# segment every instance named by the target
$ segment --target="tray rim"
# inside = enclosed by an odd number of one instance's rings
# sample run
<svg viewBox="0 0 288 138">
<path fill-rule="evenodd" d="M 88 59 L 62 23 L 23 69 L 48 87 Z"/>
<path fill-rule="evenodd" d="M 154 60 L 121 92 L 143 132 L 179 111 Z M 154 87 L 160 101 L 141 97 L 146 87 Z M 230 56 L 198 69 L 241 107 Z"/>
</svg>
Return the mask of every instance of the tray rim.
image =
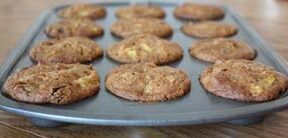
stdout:
<svg viewBox="0 0 288 138">
<path fill-rule="evenodd" d="M 248 117 L 257 116 L 274 112 L 284 109 L 288 107 L 288 96 L 269 102 L 250 105 L 247 107 L 243 107 L 215 112 L 215 111 L 202 112 L 198 113 L 179 113 L 171 115 L 163 114 L 169 117 L 177 116 L 178 119 L 174 120 L 160 119 L 156 117 L 153 119 L 145 119 L 145 115 L 136 117 L 134 116 L 135 119 L 131 120 L 129 116 L 115 118 L 115 113 L 113 113 L 114 117 L 110 117 L 111 114 L 97 114 L 97 118 L 89 117 L 83 114 L 73 115 L 66 115 L 74 111 L 72 110 L 66 111 L 66 113 L 58 112 L 51 114 L 51 111 L 57 111 L 62 109 L 53 109 L 50 111 L 40 111 L 25 109 L 18 107 L 16 101 L 9 100 L 8 102 L 4 102 L 0 100 L 0 109 L 10 112 L 26 116 L 27 117 L 33 117 L 57 121 L 64 122 L 76 123 L 85 124 L 103 125 L 136 126 L 177 125 L 200 124 L 218 122 L 231 120 Z M 45 12 L 40 16 L 23 36 L 24 36 L 17 44 L 17 45 L 13 50 L 6 58 L 0 68 L 0 80 L 2 85 L 7 75 L 18 61 L 27 48 L 29 43 L 32 41 L 37 34 L 34 30 L 38 30 L 42 27 L 46 20 L 53 11 L 57 9 L 70 4 L 64 4 L 62 5 L 56 6 L 50 9 Z M 248 32 L 253 39 L 258 40 L 254 42 L 260 44 L 266 51 L 270 51 L 270 55 L 280 66 L 286 74 L 288 74 L 286 68 L 288 68 L 288 65 L 284 58 L 280 55 L 278 55 L 274 48 L 265 42 L 263 38 L 259 36 L 253 28 L 240 16 L 231 8 L 227 6 L 222 4 L 222 7 L 226 10 L 230 12 L 237 21 L 241 21 L 240 25 L 243 25 L 244 29 Z M 155 2 L 176 4 L 182 2 L 168 1 L 170 2 L 165 1 L 157 0 Z M 103 4 L 116 3 L 123 3 L 123 2 L 98 2 L 92 1 L 91 3 Z M 0 99 L 4 98 L 1 94 Z M 130 1 L 124 1 L 124 3 Z"/>
</svg>

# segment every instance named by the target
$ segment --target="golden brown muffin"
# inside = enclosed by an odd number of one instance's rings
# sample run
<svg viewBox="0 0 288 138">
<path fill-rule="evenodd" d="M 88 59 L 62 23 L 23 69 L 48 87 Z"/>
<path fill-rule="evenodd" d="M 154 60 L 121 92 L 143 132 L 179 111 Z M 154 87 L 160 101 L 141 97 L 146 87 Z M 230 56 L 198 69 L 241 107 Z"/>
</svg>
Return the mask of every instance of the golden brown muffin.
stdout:
<svg viewBox="0 0 288 138">
<path fill-rule="evenodd" d="M 190 47 L 189 52 L 192 56 L 202 60 L 210 62 L 214 62 L 218 60 L 238 59 L 244 59 L 253 60 L 256 56 L 256 52 L 255 50 L 244 43 L 236 40 L 224 38 L 217 38 L 213 39 L 209 39 L 201 40 L 196 42 Z"/>
<path fill-rule="evenodd" d="M 154 35 L 160 37 L 167 37 L 171 35 L 172 35 L 173 31 L 170 25 L 159 19 L 151 18 L 137 18 L 139 19 L 120 20 L 119 20 L 112 25 L 111 28 L 111 32 L 116 36 L 123 38 L 128 37 L 133 35 L 142 34 L 149 34 Z"/>
<path fill-rule="evenodd" d="M 32 48 L 30 52 L 30 56 L 33 60 L 43 64 L 56 63 L 65 63 L 69 64 L 74 63 L 82 63 L 90 61 L 92 61 L 97 58 L 102 56 L 103 52 L 100 46 L 92 40 L 82 37 L 69 37 L 71 38 L 66 38 L 59 40 L 49 40 L 42 42 L 35 47 Z"/>
<path fill-rule="evenodd" d="M 106 77 L 105 85 L 108 90 L 115 95 L 129 100 L 136 101 L 150 102 L 170 100 L 175 98 L 180 97 L 189 92 L 190 90 L 191 83 L 186 73 L 178 69 L 166 66 L 158 67 L 154 64 L 146 63 L 138 63 L 136 64 L 127 64 L 119 66 L 113 69 Z"/>
<path fill-rule="evenodd" d="M 85 19 L 90 19 L 94 20 L 99 18 L 103 18 L 106 14 L 106 9 L 102 6 L 98 5 L 86 4 L 74 4 L 76 5 L 71 5 L 63 9 L 62 9 L 58 12 L 58 16 L 64 18 L 68 18 Z"/>
<path fill-rule="evenodd" d="M 200 4 L 192 3 L 185 3 L 175 8 L 174 12 L 174 16 L 180 19 L 191 20 L 195 21 L 212 20 L 222 19 L 224 16 L 224 11 L 220 8 L 216 6 Z"/>
<path fill-rule="evenodd" d="M 109 46 L 107 50 L 107 53 L 109 57 L 119 62 L 124 63 L 146 62 L 151 62 L 157 64 L 164 64 L 172 62 L 178 60 L 182 58 L 183 52 L 181 48 L 177 43 L 162 39 L 152 35 L 142 34 L 138 35 L 135 35 L 127 38 L 117 43 L 115 43 Z"/>
<path fill-rule="evenodd" d="M 104 31 L 103 31 L 102 27 L 96 24 L 92 21 L 91 20 L 75 19 L 68 19 L 64 20 L 61 20 L 53 24 L 52 24 L 45 28 L 44 32 L 48 37 L 53 38 L 63 38 L 75 36 L 87 37 L 91 38 L 95 37 L 100 36 L 102 35 Z"/>
<path fill-rule="evenodd" d="M 165 17 L 165 13 L 163 9 L 161 7 L 157 6 L 151 6 L 137 5 L 135 6 L 127 6 L 119 8 L 116 12 L 116 16 L 121 19 L 126 19 L 143 18 L 163 18 Z"/>
<path fill-rule="evenodd" d="M 37 65 L 25 68 L 13 74 L 5 81 L 4 88 L 5 93 L 13 99 L 24 102 L 42 104 L 50 103 L 53 104 L 67 104 L 82 100 L 86 98 L 90 97 L 94 95 L 99 92 L 100 86 L 99 77 L 96 71 L 92 67 L 88 65 L 74 64 L 52 64 L 48 65 Z"/>
<path fill-rule="evenodd" d="M 236 34 L 237 34 L 238 30 L 235 26 L 228 24 L 224 23 L 212 22 L 201 22 L 199 23 L 188 23 L 183 26 L 182 26 L 181 30 L 187 35 L 199 38 L 209 38 L 226 37 L 232 36 Z"/>
<path fill-rule="evenodd" d="M 241 101 L 245 101 L 258 102 L 267 101 L 275 99 L 282 93 L 286 91 L 288 82 L 288 78 L 283 74 L 269 67 L 259 63 L 250 60 L 236 59 L 229 60 L 223 61 L 218 61 L 213 65 L 207 68 L 201 73 L 200 78 L 200 82 L 207 91 L 216 95 L 224 98 L 233 99 Z"/>
</svg>

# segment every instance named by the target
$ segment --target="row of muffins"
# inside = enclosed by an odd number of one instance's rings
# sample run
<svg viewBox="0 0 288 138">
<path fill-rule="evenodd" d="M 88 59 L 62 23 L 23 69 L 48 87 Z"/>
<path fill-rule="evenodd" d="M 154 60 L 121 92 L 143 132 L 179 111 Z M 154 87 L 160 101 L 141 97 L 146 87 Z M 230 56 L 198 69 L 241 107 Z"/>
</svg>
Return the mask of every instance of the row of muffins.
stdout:
<svg viewBox="0 0 288 138">
<path fill-rule="evenodd" d="M 173 32 L 172 27 L 163 21 L 151 17 L 162 18 L 165 16 L 165 12 L 160 7 L 154 6 L 131 6 L 120 8 L 116 13 L 116 17 L 123 18 L 126 20 L 121 19 L 111 26 L 111 33 L 117 36 L 125 38 L 134 35 L 134 37 L 114 45 L 122 45 L 122 42 L 128 46 L 122 46 L 121 51 L 118 47 L 112 48 L 108 48 L 108 56 L 122 63 L 129 63 L 137 61 L 142 62 L 152 62 L 162 64 L 177 60 L 182 55 L 181 52 L 176 52 L 177 54 L 168 60 L 161 62 L 160 58 L 167 58 L 160 55 L 162 54 L 150 55 L 154 58 L 149 57 L 137 56 L 137 52 L 143 52 L 155 51 L 148 45 L 140 46 L 140 48 L 136 45 L 126 44 L 131 41 L 130 43 L 138 43 L 138 41 L 142 41 L 161 40 L 149 35 L 154 35 L 160 37 L 165 37 L 170 36 Z M 103 29 L 92 21 L 86 19 L 96 19 L 105 16 L 106 11 L 103 7 L 88 5 L 75 5 L 59 11 L 59 17 L 72 18 L 75 19 L 62 20 L 47 27 L 44 32 L 48 36 L 54 38 L 65 38 L 75 36 L 84 36 L 89 38 L 102 35 L 103 33 Z M 200 41 L 193 46 L 190 51 L 192 56 L 199 57 L 197 53 L 204 53 L 200 51 L 208 44 L 208 49 L 214 49 L 209 45 L 214 45 L 215 48 L 222 48 L 225 55 L 220 56 L 208 54 L 206 58 L 201 58 L 204 60 L 209 60 L 211 56 L 219 60 L 223 59 L 236 58 L 245 58 L 250 59 L 256 57 L 256 52 L 245 44 L 235 40 L 225 39 L 217 39 L 213 40 L 205 40 L 205 42 Z M 183 26 L 181 29 L 185 34 L 201 38 L 210 38 L 231 36 L 237 33 L 237 28 L 231 25 L 212 22 L 203 22 L 199 23 L 189 23 Z M 177 18 L 181 18 L 180 13 L 184 14 L 186 20 L 189 16 L 188 15 L 192 14 L 190 19 L 194 20 L 215 19 L 223 18 L 224 14 L 222 9 L 211 6 L 207 6 L 191 4 L 184 4 L 176 8 L 175 9 L 174 14 Z M 68 38 L 68 40 L 59 42 L 54 41 L 53 43 L 48 42 L 41 43 L 39 47 L 30 54 L 33 60 L 48 63 L 49 58 L 47 58 L 46 53 L 41 51 L 45 51 L 47 43 L 48 44 L 61 43 L 56 46 L 58 47 L 71 42 L 75 45 L 79 45 L 80 38 L 75 38 L 75 44 L 72 39 Z M 165 42 L 164 48 L 168 51 L 175 49 L 179 51 L 178 44 L 169 42 L 164 40 L 160 41 Z M 84 62 L 94 60 L 90 57 L 96 58 L 102 55 L 98 47 L 97 52 L 85 60 L 77 61 L 67 61 L 67 63 L 80 62 Z M 246 52 L 239 52 L 236 57 L 234 52 L 230 53 L 232 47 L 241 50 L 246 50 Z M 125 50 L 127 53 L 123 55 L 122 47 L 130 47 L 131 50 Z M 101 13 L 101 14 L 94 17 L 97 11 Z M 34 53 L 41 53 L 42 56 L 38 56 Z M 51 59 L 51 64 L 56 59 Z M 188 10 L 189 7 L 196 10 Z M 53 49 L 53 46 L 50 46 L 50 50 Z M 62 57 L 57 56 L 56 60 Z M 115 54 L 115 49 L 119 51 Z M 49 52 L 49 57 L 54 58 L 50 56 L 51 52 Z M 198 51 L 196 54 L 192 51 Z M 144 56 L 148 56 L 144 52 Z M 140 17 L 147 17 L 145 18 L 138 18 Z M 62 51 L 66 54 L 65 50 Z M 222 45 L 228 45 L 223 47 Z"/>
<path fill-rule="evenodd" d="M 44 31 L 49 37 L 62 39 L 56 40 L 48 40 L 33 48 L 30 53 L 30 57 L 41 64 L 23 69 L 8 78 L 4 85 L 5 91 L 11 98 L 21 101 L 35 103 L 43 103 L 66 104 L 81 100 L 96 94 L 100 90 L 99 80 L 99 76 L 95 70 L 90 65 L 74 64 L 70 63 L 82 63 L 93 60 L 103 55 L 103 51 L 94 41 L 89 38 L 103 34 L 103 29 L 91 21 L 105 16 L 106 12 L 104 7 L 92 5 L 74 5 L 59 11 L 59 16 L 65 18 L 73 18 L 71 19 L 65 19 L 55 24 L 48 26 Z M 114 35 L 125 38 L 122 41 L 111 45 L 107 49 L 107 53 L 110 58 L 122 63 L 134 63 L 119 66 L 115 68 L 106 76 L 105 85 L 110 92 L 120 97 L 131 100 L 148 102 L 169 100 L 182 96 L 190 91 L 191 83 L 188 76 L 184 71 L 174 68 L 166 66 L 157 66 L 154 64 L 166 64 L 181 59 L 183 52 L 179 44 L 160 38 L 170 36 L 173 31 L 171 27 L 163 21 L 155 18 L 163 18 L 165 14 L 160 7 L 154 6 L 131 6 L 120 8 L 115 15 L 121 19 L 111 26 L 111 31 Z M 220 8 L 212 6 L 186 3 L 174 9 L 174 14 L 177 18 L 201 21 L 205 22 L 189 23 L 182 27 L 182 31 L 189 35 L 201 38 L 214 38 L 197 41 L 189 50 L 191 55 L 203 60 L 213 62 L 218 60 L 222 60 L 204 70 L 199 79 L 203 87 L 208 91 L 222 97 L 244 101 L 262 101 L 271 100 L 278 97 L 280 93 L 285 91 L 287 86 L 287 77 L 284 75 L 268 67 L 256 62 L 242 59 L 254 59 L 256 55 L 256 51 L 242 42 L 226 38 L 219 38 L 233 35 L 237 33 L 237 28 L 230 25 L 214 22 L 208 22 L 205 20 L 214 20 L 224 18 L 224 11 Z"/>
<path fill-rule="evenodd" d="M 193 3 L 185 3 L 175 8 L 174 13 L 175 17 L 179 18 L 180 19 L 184 19 L 196 21 L 207 20 L 215 20 L 220 19 L 224 17 L 224 11 L 220 8 L 213 6 L 209 5 L 205 5 Z M 67 18 L 88 19 L 95 20 L 100 19 L 105 17 L 107 13 L 106 8 L 100 5 L 84 4 L 74 4 L 76 5 L 71 5 L 63 9 L 62 9 L 58 12 L 58 16 L 62 18 Z M 126 7 L 128 6 L 118 8 L 116 12 L 116 16 L 121 19 L 142 18 L 150 17 L 155 18 L 164 18 L 166 14 L 165 13 L 165 12 L 161 7 L 153 5 L 134 5 Z"/>
</svg>

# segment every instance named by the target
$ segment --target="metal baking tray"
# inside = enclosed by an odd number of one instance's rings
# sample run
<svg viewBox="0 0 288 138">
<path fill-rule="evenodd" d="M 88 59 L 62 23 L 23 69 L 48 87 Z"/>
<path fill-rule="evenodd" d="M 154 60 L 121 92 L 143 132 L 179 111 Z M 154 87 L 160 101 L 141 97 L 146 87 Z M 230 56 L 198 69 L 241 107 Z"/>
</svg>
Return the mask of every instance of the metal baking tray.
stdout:
<svg viewBox="0 0 288 138">
<path fill-rule="evenodd" d="M 277 100 L 261 103 L 240 102 L 217 97 L 204 91 L 198 81 L 199 74 L 205 68 L 212 63 L 203 62 L 191 57 L 188 52 L 188 49 L 192 43 L 199 40 L 185 35 L 181 32 L 180 28 L 185 22 L 175 18 L 172 13 L 175 6 L 182 3 L 178 1 L 163 1 L 157 0 L 147 3 L 153 5 L 159 5 L 165 10 L 166 14 L 165 21 L 174 28 L 174 35 L 167 39 L 178 42 L 182 47 L 184 51 L 184 57 L 179 61 L 168 65 L 181 69 L 187 72 L 192 82 L 191 92 L 183 97 L 170 101 L 155 103 L 141 103 L 129 101 L 115 96 L 111 94 L 105 89 L 104 80 L 108 71 L 119 64 L 108 59 L 106 55 L 102 58 L 98 59 L 91 63 L 96 68 L 100 75 L 101 79 L 101 89 L 98 95 L 79 102 L 67 105 L 38 105 L 18 102 L 9 98 L 0 93 L 0 109 L 25 116 L 31 120 L 34 124 L 42 126 L 56 126 L 65 123 L 77 123 L 81 124 L 131 126 L 159 126 L 178 125 L 199 124 L 219 122 L 230 122 L 244 124 L 254 123 L 261 120 L 267 114 L 282 110 L 288 107 L 288 97 L 284 94 Z M 55 7 L 43 14 L 28 31 L 18 45 L 7 58 L 0 68 L 1 92 L 3 93 L 2 85 L 8 76 L 12 73 L 22 68 L 33 64 L 28 55 L 30 49 L 38 43 L 49 38 L 44 35 L 43 30 L 47 25 L 59 20 L 57 16 L 57 11 L 68 5 L 64 5 Z M 230 8 L 226 6 L 220 5 L 225 11 L 225 18 L 218 22 L 224 22 L 235 25 L 239 28 L 239 33 L 231 38 L 244 41 L 257 50 L 258 54 L 256 60 L 273 67 L 277 70 L 287 75 L 288 74 L 286 62 L 270 46 L 239 16 Z M 106 17 L 96 21 L 96 22 L 104 27 L 105 33 L 102 37 L 93 39 L 105 50 L 108 44 L 121 40 L 113 36 L 110 32 L 110 26 L 117 20 L 115 16 L 115 10 L 121 6 L 129 5 L 128 1 L 125 2 L 111 2 L 97 3 L 104 5 L 107 9 L 108 13 Z"/>
</svg>

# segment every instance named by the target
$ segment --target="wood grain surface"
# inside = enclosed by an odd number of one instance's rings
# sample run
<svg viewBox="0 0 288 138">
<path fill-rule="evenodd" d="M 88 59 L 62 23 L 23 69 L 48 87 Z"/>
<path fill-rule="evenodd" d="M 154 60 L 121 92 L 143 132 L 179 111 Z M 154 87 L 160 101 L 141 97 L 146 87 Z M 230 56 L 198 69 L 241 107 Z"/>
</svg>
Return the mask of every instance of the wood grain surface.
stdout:
<svg viewBox="0 0 288 138">
<path fill-rule="evenodd" d="M 121 127 L 78 125 L 69 125 L 58 128 L 38 128 L 34 126 L 27 120 L 20 116 L 0 111 L 0 138 L 5 137 L 73 137 L 77 138 L 84 137 L 113 137 L 117 138 L 124 137 L 134 138 L 149 137 L 154 138 L 165 137 L 217 137 L 221 138 L 226 137 L 243 137 L 247 138 L 262 137 L 272 138 L 283 137 L 288 137 L 288 111 L 285 111 L 273 114 L 267 117 L 262 123 L 248 126 L 240 126 L 223 123 L 205 125 L 189 126 L 165 127 Z M 219 1 L 232 7 L 246 19 L 256 30 L 260 34 L 287 60 L 288 58 L 288 0 L 221 0 Z M 0 0 L 0 64 L 4 60 L 8 53 L 12 51 L 18 41 L 38 16 L 45 10 L 54 5 L 66 3 L 72 1 L 64 0 Z"/>
</svg>

